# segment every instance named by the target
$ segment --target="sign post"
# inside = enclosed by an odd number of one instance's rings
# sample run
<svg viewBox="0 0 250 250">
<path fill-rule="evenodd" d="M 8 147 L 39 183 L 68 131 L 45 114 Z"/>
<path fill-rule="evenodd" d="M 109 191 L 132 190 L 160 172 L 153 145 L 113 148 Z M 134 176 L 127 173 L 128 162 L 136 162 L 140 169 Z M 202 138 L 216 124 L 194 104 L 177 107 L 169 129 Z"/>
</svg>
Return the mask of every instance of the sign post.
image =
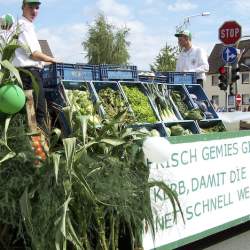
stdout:
<svg viewBox="0 0 250 250">
<path fill-rule="evenodd" d="M 223 44 L 228 46 L 222 51 L 222 57 L 224 61 L 227 65 L 237 62 L 238 57 L 236 48 L 234 47 L 229 47 L 229 45 L 231 45 L 235 46 L 235 43 L 237 43 L 241 37 L 242 30 L 240 25 L 235 21 L 225 21 L 219 29 L 218 35 L 219 39 Z M 226 108 L 227 111 L 228 101 L 228 88 L 225 92 Z M 230 79 L 229 85 L 232 84 L 231 80 L 231 76 Z M 229 71 L 230 73 L 230 77 L 231 75 L 231 67 Z"/>
</svg>

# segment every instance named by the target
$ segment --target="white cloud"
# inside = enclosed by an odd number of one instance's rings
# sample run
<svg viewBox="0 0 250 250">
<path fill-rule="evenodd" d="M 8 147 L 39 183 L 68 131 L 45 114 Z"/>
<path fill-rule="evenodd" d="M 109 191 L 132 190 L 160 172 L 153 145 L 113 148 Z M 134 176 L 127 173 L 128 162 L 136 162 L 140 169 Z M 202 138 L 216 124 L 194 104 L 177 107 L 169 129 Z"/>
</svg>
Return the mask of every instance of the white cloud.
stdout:
<svg viewBox="0 0 250 250">
<path fill-rule="evenodd" d="M 128 7 L 124 4 L 118 3 L 117 1 L 113 0 L 99 0 L 97 3 L 97 7 L 103 12 L 107 15 L 114 16 L 127 17 L 130 15 L 130 11 Z"/>
<path fill-rule="evenodd" d="M 177 12 L 186 11 L 193 10 L 197 8 L 197 5 L 190 3 L 192 2 L 186 1 L 178 0 L 173 4 L 168 5 L 168 7 L 167 7 L 169 11 Z"/>
<path fill-rule="evenodd" d="M 128 39 L 130 43 L 129 52 L 131 57 L 130 60 L 130 64 L 136 65 L 141 69 L 149 69 L 149 64 L 152 64 L 160 49 L 164 47 L 166 40 L 169 44 L 169 38 L 167 38 L 167 34 L 156 36 L 151 34 L 143 22 L 133 17 L 133 13 L 128 6 L 119 3 L 114 0 L 99 0 L 96 5 L 85 7 L 84 12 L 93 17 L 93 18 L 89 23 L 91 24 L 99 10 L 103 11 L 108 21 L 117 27 L 122 28 L 126 27 L 130 29 Z M 64 62 L 74 63 L 79 62 L 86 62 L 83 52 L 83 48 L 81 44 L 86 38 L 88 30 L 88 25 L 79 23 L 72 26 L 68 25 L 63 27 L 55 28 L 48 28 L 40 30 L 38 34 L 39 39 L 47 39 L 52 51 L 52 52 L 56 58 Z M 118 8 L 123 7 L 118 10 Z"/>
<path fill-rule="evenodd" d="M 86 62 L 85 58 L 84 60 L 83 48 L 81 44 L 86 36 L 87 32 L 87 25 L 83 24 L 73 24 L 75 25 L 70 25 L 54 29 L 43 29 L 38 32 L 38 38 L 47 40 L 51 49 L 53 54 L 57 60 L 65 62 L 73 63 L 80 62 Z"/>
<path fill-rule="evenodd" d="M 242 11 L 248 11 L 249 13 L 250 3 L 250 2 L 245 0 L 231 0 L 231 5 L 237 8 Z"/>
</svg>

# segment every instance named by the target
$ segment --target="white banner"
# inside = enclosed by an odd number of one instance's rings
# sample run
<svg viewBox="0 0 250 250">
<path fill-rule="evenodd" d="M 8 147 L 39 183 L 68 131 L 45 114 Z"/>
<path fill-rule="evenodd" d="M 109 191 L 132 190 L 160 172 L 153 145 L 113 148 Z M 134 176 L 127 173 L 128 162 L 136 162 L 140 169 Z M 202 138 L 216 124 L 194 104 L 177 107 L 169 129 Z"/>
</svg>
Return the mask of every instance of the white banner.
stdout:
<svg viewBox="0 0 250 250">
<path fill-rule="evenodd" d="M 173 221 L 173 209 L 167 197 L 165 197 L 163 191 L 158 188 L 151 188 L 151 199 L 154 215 L 154 222 L 156 235 L 154 243 L 149 231 L 144 236 L 144 249 L 149 250 L 159 247 L 163 247 L 170 243 L 186 238 L 235 220 L 249 215 L 250 207 L 250 136 L 245 137 L 175 144 L 171 145 L 168 162 L 161 164 L 150 164 L 150 178 L 154 180 L 160 180 L 171 186 L 178 194 L 185 220 L 185 225 L 179 213 L 176 225 Z"/>
</svg>

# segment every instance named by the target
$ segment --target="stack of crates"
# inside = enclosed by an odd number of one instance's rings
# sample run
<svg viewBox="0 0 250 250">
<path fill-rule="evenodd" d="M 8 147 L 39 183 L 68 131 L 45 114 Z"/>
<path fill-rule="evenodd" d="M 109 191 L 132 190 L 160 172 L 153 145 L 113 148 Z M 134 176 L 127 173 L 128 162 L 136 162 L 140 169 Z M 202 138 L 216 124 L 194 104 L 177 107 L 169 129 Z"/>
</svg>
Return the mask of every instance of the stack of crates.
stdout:
<svg viewBox="0 0 250 250">
<path fill-rule="evenodd" d="M 108 81 L 106 80 L 113 81 L 122 81 L 120 80 L 127 81 L 138 81 L 138 75 L 137 66 L 129 65 L 116 65 L 108 64 L 110 65 L 105 64 L 101 64 L 99 67 L 100 71 L 100 80 L 103 81 Z"/>
<path fill-rule="evenodd" d="M 99 66 L 95 65 L 83 64 L 79 64 L 59 63 L 55 63 L 57 64 L 52 64 L 45 67 L 43 73 L 44 88 L 45 87 L 52 87 L 57 85 L 61 83 L 63 81 L 61 80 L 68 81 L 86 81 L 99 80 L 100 76 L 99 73 Z"/>
<path fill-rule="evenodd" d="M 137 67 L 129 65 L 111 65 L 103 64 L 99 65 L 77 64 L 54 64 L 45 68 L 44 73 L 44 78 L 46 94 L 47 98 L 53 103 L 57 102 L 61 107 L 65 107 L 67 104 L 63 98 L 58 98 L 58 92 L 62 93 L 64 89 L 80 89 L 83 87 L 88 89 L 91 95 L 91 99 L 93 103 L 100 102 L 99 113 L 103 118 L 107 118 L 107 113 L 100 100 L 99 92 L 106 88 L 110 88 L 118 93 L 128 108 L 129 112 L 135 116 L 133 108 L 129 100 L 124 91 L 124 87 L 135 87 L 146 97 L 155 117 L 154 123 L 136 121 L 134 125 L 137 128 L 145 127 L 145 128 L 158 130 L 161 136 L 165 136 L 169 135 L 169 129 L 173 126 L 180 125 L 194 134 L 202 133 L 211 126 L 219 126 L 222 132 L 225 128 L 222 122 L 218 117 L 201 86 L 196 83 L 196 73 L 190 72 L 185 73 L 177 72 L 156 72 L 154 78 L 141 75 L 138 75 Z M 153 84 L 164 85 L 167 89 L 169 94 L 165 97 L 168 98 L 177 119 L 166 121 L 162 120 L 157 107 L 152 98 L 145 88 L 145 84 Z M 197 108 L 199 103 L 206 104 L 206 109 L 205 116 L 200 120 L 187 120 L 179 110 L 170 94 L 178 91 L 182 95 L 189 110 Z M 49 88 L 54 90 L 53 95 Z M 64 127 L 66 121 L 62 122 Z M 134 126 L 130 124 L 129 126 Z"/>
</svg>

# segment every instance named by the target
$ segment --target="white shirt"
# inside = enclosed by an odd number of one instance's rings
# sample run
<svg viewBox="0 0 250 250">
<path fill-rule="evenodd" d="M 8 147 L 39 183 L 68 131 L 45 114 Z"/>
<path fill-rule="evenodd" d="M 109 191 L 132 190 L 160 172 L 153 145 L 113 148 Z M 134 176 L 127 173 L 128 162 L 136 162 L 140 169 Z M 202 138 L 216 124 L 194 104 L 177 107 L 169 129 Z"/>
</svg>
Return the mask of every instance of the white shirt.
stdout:
<svg viewBox="0 0 250 250">
<path fill-rule="evenodd" d="M 18 20 L 18 25 L 20 28 L 20 32 L 18 40 L 21 45 L 28 47 L 28 51 L 22 48 L 18 48 L 15 53 L 15 57 L 13 61 L 13 64 L 17 67 L 35 67 L 42 68 L 44 64 L 40 61 L 36 61 L 30 58 L 31 54 L 36 51 L 37 51 L 41 52 L 41 48 L 38 40 L 36 34 L 33 23 L 28 20 L 27 18 L 23 17 Z"/>
<path fill-rule="evenodd" d="M 177 59 L 176 70 L 176 72 L 196 72 L 197 74 L 197 79 L 201 79 L 205 80 L 206 76 L 205 77 L 205 72 L 208 72 L 209 68 L 209 66 L 207 56 L 204 50 L 200 48 L 192 46 L 188 51 L 182 51 L 179 55 Z"/>
</svg>

